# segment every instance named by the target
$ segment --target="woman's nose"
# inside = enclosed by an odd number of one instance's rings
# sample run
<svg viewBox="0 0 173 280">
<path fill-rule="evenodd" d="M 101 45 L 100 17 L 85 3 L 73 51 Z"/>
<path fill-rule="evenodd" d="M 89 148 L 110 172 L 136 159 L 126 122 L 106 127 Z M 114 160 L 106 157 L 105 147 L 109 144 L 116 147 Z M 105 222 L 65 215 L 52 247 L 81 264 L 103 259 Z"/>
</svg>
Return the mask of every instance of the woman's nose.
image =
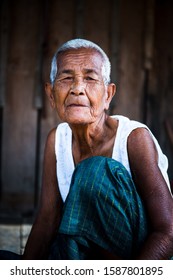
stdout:
<svg viewBox="0 0 173 280">
<path fill-rule="evenodd" d="M 71 86 L 70 93 L 76 95 L 81 95 L 85 94 L 86 85 L 83 81 L 79 80 L 81 81 L 77 80 L 79 81 L 74 81 Z"/>
</svg>

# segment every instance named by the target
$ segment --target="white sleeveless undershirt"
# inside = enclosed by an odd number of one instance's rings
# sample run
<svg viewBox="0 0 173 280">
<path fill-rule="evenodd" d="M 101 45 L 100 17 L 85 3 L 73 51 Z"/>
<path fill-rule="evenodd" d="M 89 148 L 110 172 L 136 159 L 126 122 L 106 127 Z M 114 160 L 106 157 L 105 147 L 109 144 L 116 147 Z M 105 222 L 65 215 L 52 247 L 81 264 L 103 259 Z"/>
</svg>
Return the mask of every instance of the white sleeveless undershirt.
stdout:
<svg viewBox="0 0 173 280">
<path fill-rule="evenodd" d="M 71 180 L 72 175 L 75 168 L 74 162 L 72 154 L 72 131 L 67 123 L 60 123 L 56 129 L 55 142 L 56 166 L 58 183 L 60 192 L 62 197 L 63 201 L 65 201 L 69 191 Z M 150 133 L 153 140 L 155 144 L 158 154 L 158 165 L 161 171 L 163 176 L 169 187 L 170 187 L 169 181 L 167 173 L 168 166 L 168 162 L 167 157 L 163 154 L 159 145 L 156 139 L 151 132 L 147 126 L 139 122 L 131 120 L 126 117 L 117 115 L 111 117 L 118 119 L 118 127 L 116 136 L 114 144 L 112 158 L 120 162 L 125 166 L 131 176 L 130 166 L 128 158 L 127 147 L 127 140 L 130 133 L 135 129 L 141 127 L 147 128 Z"/>
</svg>

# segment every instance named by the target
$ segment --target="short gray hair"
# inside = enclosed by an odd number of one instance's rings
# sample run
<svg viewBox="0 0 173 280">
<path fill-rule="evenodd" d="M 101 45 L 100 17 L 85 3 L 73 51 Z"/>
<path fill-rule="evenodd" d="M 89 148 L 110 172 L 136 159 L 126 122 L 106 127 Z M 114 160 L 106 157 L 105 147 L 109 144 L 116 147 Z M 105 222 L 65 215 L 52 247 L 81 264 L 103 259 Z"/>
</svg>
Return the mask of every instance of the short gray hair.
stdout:
<svg viewBox="0 0 173 280">
<path fill-rule="evenodd" d="M 59 48 L 58 49 L 52 59 L 51 65 L 50 78 L 51 83 L 54 84 L 54 80 L 55 81 L 58 69 L 57 66 L 57 59 L 59 54 L 72 49 L 78 49 L 82 48 L 93 49 L 95 50 L 101 55 L 103 63 L 102 70 L 102 74 L 105 85 L 110 83 L 110 79 L 111 65 L 110 61 L 108 57 L 104 51 L 96 44 L 88 40 L 82 39 L 73 39 L 69 41 L 68 41 L 65 43 Z"/>
</svg>

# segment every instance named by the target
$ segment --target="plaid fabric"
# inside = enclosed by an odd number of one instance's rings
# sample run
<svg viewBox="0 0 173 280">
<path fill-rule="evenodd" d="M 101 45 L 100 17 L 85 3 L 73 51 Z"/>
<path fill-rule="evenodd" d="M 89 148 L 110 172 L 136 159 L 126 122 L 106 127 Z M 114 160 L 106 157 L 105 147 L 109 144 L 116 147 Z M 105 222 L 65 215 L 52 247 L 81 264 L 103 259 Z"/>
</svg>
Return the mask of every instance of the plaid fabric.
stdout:
<svg viewBox="0 0 173 280">
<path fill-rule="evenodd" d="M 52 253 L 50 258 L 61 259 L 89 259 L 96 245 L 117 255 L 124 259 L 134 259 L 148 234 L 148 228 L 147 221 L 143 204 L 132 180 L 128 172 L 122 164 L 110 158 L 97 156 L 82 161 L 76 168 L 73 175 L 70 190 L 64 206 L 62 220 L 59 229 L 59 233 L 52 249 Z"/>
</svg>

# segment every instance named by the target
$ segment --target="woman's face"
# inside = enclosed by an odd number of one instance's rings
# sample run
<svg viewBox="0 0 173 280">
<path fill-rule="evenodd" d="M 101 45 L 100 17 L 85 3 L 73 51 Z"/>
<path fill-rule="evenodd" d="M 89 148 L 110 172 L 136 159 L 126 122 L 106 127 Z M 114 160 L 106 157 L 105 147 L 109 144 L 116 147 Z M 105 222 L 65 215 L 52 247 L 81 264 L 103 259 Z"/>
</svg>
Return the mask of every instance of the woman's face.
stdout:
<svg viewBox="0 0 173 280">
<path fill-rule="evenodd" d="M 62 121 L 68 122 L 70 124 L 89 124 L 94 122 L 98 120 L 104 113 L 105 109 L 108 109 L 110 102 L 112 98 L 112 92 L 110 95 L 110 86 L 111 88 L 111 92 L 116 88 L 112 89 L 111 84 L 107 86 L 104 83 L 102 75 L 102 59 L 100 54 L 94 50 L 81 48 L 77 50 L 70 50 L 58 56 L 58 72 L 53 86 L 51 90 L 52 105 L 57 109 L 58 114 Z"/>
</svg>

